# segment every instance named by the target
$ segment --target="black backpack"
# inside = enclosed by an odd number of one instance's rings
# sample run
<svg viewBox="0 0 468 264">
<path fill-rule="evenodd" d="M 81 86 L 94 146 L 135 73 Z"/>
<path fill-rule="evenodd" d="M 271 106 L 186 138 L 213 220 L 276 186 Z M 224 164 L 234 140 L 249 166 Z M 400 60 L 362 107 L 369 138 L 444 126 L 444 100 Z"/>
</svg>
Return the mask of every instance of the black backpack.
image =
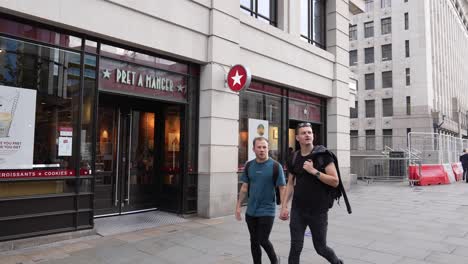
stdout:
<svg viewBox="0 0 468 264">
<path fill-rule="evenodd" d="M 279 164 L 277 161 L 273 160 L 273 185 L 275 188 L 276 202 L 277 206 L 281 204 L 280 191 L 276 184 L 279 174 Z M 250 180 L 248 173 L 249 168 L 252 161 L 248 161 L 245 166 L 244 171 L 249 182 Z M 248 192 L 248 196 L 249 196 L 250 190 L 250 186 L 249 184 Z"/>
<path fill-rule="evenodd" d="M 352 210 L 342 182 L 338 162 L 336 155 L 332 152 L 328 150 L 326 150 L 326 151 L 315 154 L 316 155 L 330 155 L 332 158 L 338 174 L 339 182 L 338 186 L 335 188 L 327 185 L 329 196 L 330 194 L 330 203 L 329 207 L 331 208 L 332 207 L 335 200 L 336 200 L 338 204 L 341 197 L 342 196 L 344 198 L 347 210 L 350 215 L 352 212 Z M 291 165 L 294 166 L 296 158 L 299 152 L 299 150 L 294 152 L 292 159 Z"/>
</svg>

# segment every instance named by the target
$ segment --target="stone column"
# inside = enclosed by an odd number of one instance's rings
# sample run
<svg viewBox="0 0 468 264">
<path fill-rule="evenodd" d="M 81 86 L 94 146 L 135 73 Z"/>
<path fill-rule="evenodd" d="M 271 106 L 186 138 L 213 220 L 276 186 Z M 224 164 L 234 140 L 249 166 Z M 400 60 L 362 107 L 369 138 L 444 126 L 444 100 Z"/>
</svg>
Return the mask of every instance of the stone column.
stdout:
<svg viewBox="0 0 468 264">
<path fill-rule="evenodd" d="M 239 17 L 239 1 L 213 0 L 211 5 L 210 34 L 208 38 L 208 64 L 201 67 L 200 94 L 199 157 L 198 195 L 198 215 L 209 218 L 233 214 L 237 197 L 237 187 L 238 181 L 237 174 L 238 158 L 239 104 L 239 94 L 231 91 L 225 84 L 224 80 L 228 69 L 234 64 L 241 63 L 238 59 L 240 51 L 239 42 L 239 32 L 240 26 Z"/>
<path fill-rule="evenodd" d="M 350 150 L 349 117 L 349 82 L 350 78 L 349 65 L 349 0 L 329 0 L 327 3 L 327 16 L 326 20 L 327 24 L 327 34 L 326 36 L 327 50 L 335 55 L 333 88 L 332 96 L 327 103 L 327 147 L 336 154 L 339 160 L 341 175 L 345 187 L 349 188 L 350 184 Z"/>
</svg>

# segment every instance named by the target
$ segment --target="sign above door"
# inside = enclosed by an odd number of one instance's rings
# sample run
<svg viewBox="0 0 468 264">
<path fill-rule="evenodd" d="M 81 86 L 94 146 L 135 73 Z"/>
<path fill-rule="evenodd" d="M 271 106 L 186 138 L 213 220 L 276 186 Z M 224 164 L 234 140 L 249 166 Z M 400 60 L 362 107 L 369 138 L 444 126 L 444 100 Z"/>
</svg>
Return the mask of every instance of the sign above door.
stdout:
<svg viewBox="0 0 468 264">
<path fill-rule="evenodd" d="M 182 75 L 130 63 L 105 58 L 101 58 L 100 62 L 99 77 L 99 90 L 115 93 L 125 94 L 133 96 L 152 98 L 174 101 L 185 102 L 187 98 L 187 77 Z"/>
</svg>

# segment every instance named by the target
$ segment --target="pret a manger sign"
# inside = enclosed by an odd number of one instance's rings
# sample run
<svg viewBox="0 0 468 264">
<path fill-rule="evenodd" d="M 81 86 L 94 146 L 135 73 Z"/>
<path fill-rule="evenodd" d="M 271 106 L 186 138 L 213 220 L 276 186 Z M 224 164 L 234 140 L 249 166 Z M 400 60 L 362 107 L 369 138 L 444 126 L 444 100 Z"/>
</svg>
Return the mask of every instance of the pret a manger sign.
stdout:
<svg viewBox="0 0 468 264">
<path fill-rule="evenodd" d="M 174 82 L 170 79 L 149 75 L 138 74 L 138 73 L 134 71 L 127 70 L 115 69 L 116 83 L 126 84 L 134 86 L 144 87 L 147 88 L 160 90 L 174 92 Z"/>
<path fill-rule="evenodd" d="M 131 63 L 104 58 L 100 60 L 100 68 L 99 89 L 109 92 L 148 97 L 153 97 L 178 101 L 186 101 L 187 87 L 187 77 L 183 75 Z"/>
</svg>

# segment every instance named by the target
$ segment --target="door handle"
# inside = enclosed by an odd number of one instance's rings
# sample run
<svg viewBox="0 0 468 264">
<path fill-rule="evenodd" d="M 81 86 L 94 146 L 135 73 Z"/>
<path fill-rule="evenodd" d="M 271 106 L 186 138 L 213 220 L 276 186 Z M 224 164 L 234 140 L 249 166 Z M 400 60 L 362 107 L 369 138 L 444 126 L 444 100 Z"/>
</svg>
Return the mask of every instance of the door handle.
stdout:
<svg viewBox="0 0 468 264">
<path fill-rule="evenodd" d="M 119 198 L 118 187 L 120 186 L 119 179 L 119 162 L 116 162 L 116 169 L 115 174 L 116 172 L 115 181 L 115 203 L 114 201 L 115 207 L 117 207 L 119 202 Z M 116 151 L 116 155 L 119 156 L 120 155 L 119 150 L 120 152 L 120 107 L 118 110 L 117 133 L 117 137 L 116 141 L 117 141 Z"/>
</svg>

